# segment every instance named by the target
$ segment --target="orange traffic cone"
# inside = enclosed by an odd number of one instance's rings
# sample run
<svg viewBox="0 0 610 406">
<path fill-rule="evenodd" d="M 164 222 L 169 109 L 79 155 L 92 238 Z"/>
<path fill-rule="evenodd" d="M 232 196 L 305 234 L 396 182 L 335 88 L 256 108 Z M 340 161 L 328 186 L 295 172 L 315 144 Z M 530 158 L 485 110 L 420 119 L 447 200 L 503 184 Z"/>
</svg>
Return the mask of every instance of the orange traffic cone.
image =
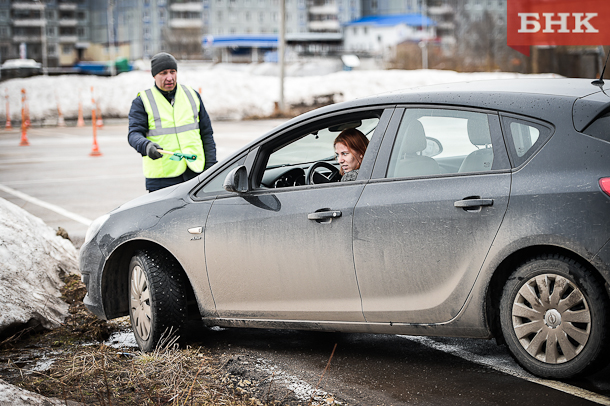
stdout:
<svg viewBox="0 0 610 406">
<path fill-rule="evenodd" d="M 9 99 L 8 92 L 5 97 L 6 97 L 6 120 L 5 129 L 12 129 L 11 119 L 10 118 L 9 103 Z"/>
<path fill-rule="evenodd" d="M 102 154 L 99 149 L 99 147 L 97 141 L 97 133 L 96 110 L 96 105 L 93 92 L 94 88 L 92 87 L 91 86 L 92 100 L 92 117 L 93 139 L 93 143 L 92 150 L 90 154 L 90 156 L 101 156 Z"/>
<path fill-rule="evenodd" d="M 96 105 L 97 113 L 97 119 L 96 126 L 101 129 L 102 127 L 103 129 L 103 122 L 102 117 L 101 110 L 98 105 Z"/>
<path fill-rule="evenodd" d="M 21 89 L 22 97 L 22 110 L 21 131 L 22 129 L 21 136 L 21 140 L 19 145 L 22 146 L 30 146 L 27 136 L 26 112 L 26 93 L 25 89 Z"/>
<path fill-rule="evenodd" d="M 58 127 L 64 127 L 66 126 L 63 115 L 61 110 L 59 101 L 56 96 L 57 103 L 58 117 Z"/>
<path fill-rule="evenodd" d="M 26 121 L 26 125 L 29 129 L 31 126 L 30 113 L 29 109 L 29 105 L 26 99 L 25 109 Z"/>
<path fill-rule="evenodd" d="M 82 103 L 79 99 L 79 105 L 78 116 L 77 127 L 84 127 L 85 125 L 83 116 Z"/>
</svg>

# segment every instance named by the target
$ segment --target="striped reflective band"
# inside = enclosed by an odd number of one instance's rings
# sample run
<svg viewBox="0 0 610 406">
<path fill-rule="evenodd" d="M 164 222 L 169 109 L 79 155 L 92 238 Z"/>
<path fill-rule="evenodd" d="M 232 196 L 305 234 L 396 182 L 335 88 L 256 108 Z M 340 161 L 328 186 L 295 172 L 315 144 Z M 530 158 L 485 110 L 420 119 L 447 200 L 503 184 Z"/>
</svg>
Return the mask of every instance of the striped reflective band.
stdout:
<svg viewBox="0 0 610 406">
<path fill-rule="evenodd" d="M 182 126 L 166 128 L 152 129 L 148 131 L 148 136 L 153 136 L 173 134 L 176 133 L 176 134 L 187 131 L 199 129 L 199 123 L 193 123 L 189 124 L 183 125 Z"/>
<path fill-rule="evenodd" d="M 158 128 L 162 128 L 161 118 L 160 115 L 156 101 L 152 92 L 152 89 L 147 89 L 146 92 L 147 97 L 153 111 L 153 116 L 155 123 L 155 127 Z"/>
<path fill-rule="evenodd" d="M 182 85 L 181 86 L 183 90 L 186 94 L 191 104 L 192 109 L 193 113 L 193 118 L 196 123 L 198 120 L 198 112 L 196 103 L 193 97 L 193 95 L 189 90 L 189 89 Z"/>
<path fill-rule="evenodd" d="M 180 85 L 187 96 L 192 108 L 194 123 L 178 127 L 174 127 L 165 129 L 163 128 L 159 111 L 156 101 L 152 93 L 152 89 L 148 89 L 145 91 L 151 106 L 152 111 L 155 124 L 155 129 L 150 129 L 148 135 L 150 136 L 171 134 L 196 129 L 198 129 L 198 112 L 196 103 L 192 93 L 184 85 Z"/>
</svg>

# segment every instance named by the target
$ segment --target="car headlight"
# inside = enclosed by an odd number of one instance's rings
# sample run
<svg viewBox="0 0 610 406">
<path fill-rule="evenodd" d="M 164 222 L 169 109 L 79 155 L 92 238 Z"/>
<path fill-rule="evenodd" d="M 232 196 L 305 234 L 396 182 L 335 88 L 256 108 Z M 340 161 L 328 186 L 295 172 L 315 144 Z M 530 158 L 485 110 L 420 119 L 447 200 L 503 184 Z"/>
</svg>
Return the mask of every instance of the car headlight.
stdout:
<svg viewBox="0 0 610 406">
<path fill-rule="evenodd" d="M 108 219 L 110 217 L 109 214 L 106 214 L 100 217 L 99 217 L 92 222 L 87 231 L 86 234 L 84 244 L 88 243 L 97 233 L 100 229 L 101 227 Z"/>
</svg>

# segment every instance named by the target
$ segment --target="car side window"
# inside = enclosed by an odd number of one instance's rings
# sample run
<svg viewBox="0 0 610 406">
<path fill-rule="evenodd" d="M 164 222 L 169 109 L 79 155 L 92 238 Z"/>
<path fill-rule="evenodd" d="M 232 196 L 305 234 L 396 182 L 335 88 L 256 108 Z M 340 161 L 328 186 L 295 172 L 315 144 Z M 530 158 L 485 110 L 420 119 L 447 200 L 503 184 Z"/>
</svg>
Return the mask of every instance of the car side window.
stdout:
<svg viewBox="0 0 610 406">
<path fill-rule="evenodd" d="M 271 146 L 258 186 L 260 188 L 281 188 L 332 182 L 338 182 L 341 178 L 339 165 L 335 156 L 334 143 L 335 138 L 345 130 L 350 129 L 356 129 L 370 140 L 378 123 L 381 113 L 369 112 L 365 116 L 357 117 L 351 116 L 318 126 L 308 128 L 302 132 L 297 131 L 288 137 L 281 137 L 286 141 Z M 314 164 L 316 169 L 311 179 L 305 179 Z"/>
<path fill-rule="evenodd" d="M 537 128 L 530 126 L 526 124 L 516 122 L 512 122 L 510 125 L 510 129 L 511 139 L 513 143 L 516 153 L 518 157 L 523 157 L 531 148 L 539 138 L 540 132 Z"/>
<path fill-rule="evenodd" d="M 396 178 L 441 175 L 446 174 L 491 171 L 494 163 L 494 153 L 488 114 L 477 112 L 443 109 L 429 109 L 415 108 L 406 110 L 401 121 L 393 147 L 388 167 L 387 178 Z"/>
<path fill-rule="evenodd" d="M 539 149 L 548 139 L 552 133 L 551 128 L 539 123 L 515 117 L 504 116 L 502 119 L 508 148 L 511 156 L 513 167 L 517 167 L 521 165 Z"/>
</svg>

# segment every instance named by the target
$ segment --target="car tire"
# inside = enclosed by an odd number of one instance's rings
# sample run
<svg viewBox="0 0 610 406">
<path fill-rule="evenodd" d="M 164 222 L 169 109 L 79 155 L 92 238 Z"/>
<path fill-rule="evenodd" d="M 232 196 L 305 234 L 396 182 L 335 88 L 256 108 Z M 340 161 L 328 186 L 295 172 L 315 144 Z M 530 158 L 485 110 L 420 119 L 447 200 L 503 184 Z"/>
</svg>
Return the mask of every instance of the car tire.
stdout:
<svg viewBox="0 0 610 406">
<path fill-rule="evenodd" d="M 502 332 L 511 354 L 522 367 L 537 376 L 555 379 L 563 379 L 586 375 L 594 372 L 608 363 L 609 334 L 608 327 L 609 308 L 607 295 L 602 287 L 583 265 L 569 258 L 557 255 L 544 255 L 525 262 L 516 269 L 506 282 L 500 302 L 500 320 Z"/>
<path fill-rule="evenodd" d="M 130 293 L 130 320 L 137 344 L 142 351 L 147 352 L 156 349 L 160 342 L 165 343 L 172 337 L 180 336 L 180 330 L 186 319 L 187 302 L 184 277 L 176 260 L 168 254 L 145 250 L 136 252 L 131 259 L 129 267 Z"/>
</svg>

